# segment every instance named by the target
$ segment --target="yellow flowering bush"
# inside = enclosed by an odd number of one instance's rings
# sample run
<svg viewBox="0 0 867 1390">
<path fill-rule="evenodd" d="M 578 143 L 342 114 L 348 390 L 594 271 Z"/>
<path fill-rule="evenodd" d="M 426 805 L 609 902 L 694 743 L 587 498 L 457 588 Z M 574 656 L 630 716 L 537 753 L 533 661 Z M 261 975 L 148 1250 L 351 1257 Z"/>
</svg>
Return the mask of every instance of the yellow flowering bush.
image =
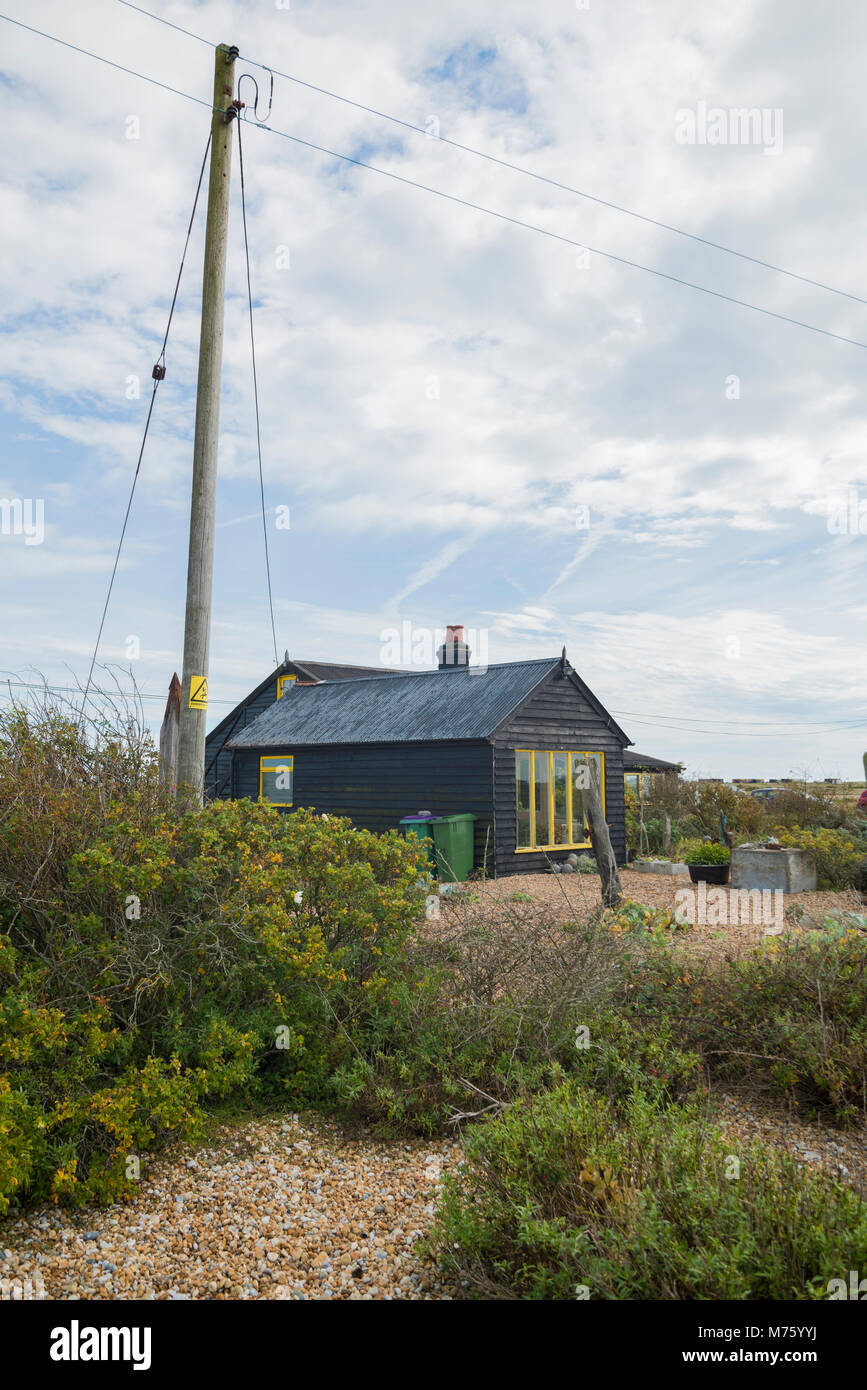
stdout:
<svg viewBox="0 0 867 1390">
<path fill-rule="evenodd" d="M 0 1211 L 25 1198 L 63 1201 L 112 1200 L 131 1190 L 147 1152 L 172 1136 L 195 1137 L 207 1098 L 287 1096 L 295 1105 L 322 1095 L 363 990 L 376 979 L 410 933 L 420 902 L 418 850 L 396 833 L 379 836 L 301 809 L 288 816 L 265 804 L 220 801 L 184 814 L 156 783 L 152 748 L 131 749 L 117 738 L 90 744 L 75 725 L 50 715 L 37 725 L 15 710 L 0 714 Z"/>
<path fill-rule="evenodd" d="M 773 833 L 783 846 L 804 850 L 814 859 L 820 884 L 835 889 L 863 886 L 867 881 L 867 846 L 842 829 L 833 829 L 826 827 L 814 827 L 806 828 L 797 825 L 790 827 L 778 826 Z"/>
</svg>

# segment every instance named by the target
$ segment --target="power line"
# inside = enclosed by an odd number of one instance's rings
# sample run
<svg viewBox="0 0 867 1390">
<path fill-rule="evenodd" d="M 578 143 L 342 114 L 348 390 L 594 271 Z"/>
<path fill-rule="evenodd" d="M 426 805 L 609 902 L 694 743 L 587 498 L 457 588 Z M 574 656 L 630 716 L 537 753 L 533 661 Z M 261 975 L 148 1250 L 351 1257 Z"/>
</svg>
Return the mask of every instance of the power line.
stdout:
<svg viewBox="0 0 867 1390">
<path fill-rule="evenodd" d="M 861 304 L 867 304 L 867 300 L 863 297 L 789 270 L 760 258 L 603 198 L 508 160 L 442 135 L 433 136 L 423 127 L 369 105 L 242 55 L 242 60 L 283 79 L 410 131 L 449 146 L 596 204 L 760 267 Z M 120 4 L 173 29 L 212 48 L 211 41 L 126 0 L 117 0 Z"/>
<path fill-rule="evenodd" d="M 676 732 L 698 733 L 711 737 L 719 735 L 738 736 L 742 731 L 707 728 L 691 728 L 691 724 L 710 724 L 717 721 L 688 717 L 690 723 L 660 723 L 666 716 L 651 717 L 633 717 L 633 722 Z M 834 721 L 821 721 L 810 727 L 793 728 L 771 721 L 774 727 L 779 729 L 779 737 L 784 737 L 846 731 L 865 726 L 867 720 L 853 720 L 847 724 Z M 4 687 L 50 691 L 60 693 L 80 694 L 80 687 L 69 687 L 40 682 L 31 682 L 7 679 L 0 683 Z M 148 702 L 164 703 L 166 696 L 133 690 L 128 692 L 120 691 L 118 694 Z M 239 702 L 231 699 L 209 698 L 209 705 L 222 705 L 234 708 Z M 755 734 L 744 728 L 743 737 L 773 737 L 778 735 Z M 629 714 L 627 711 L 611 709 L 612 714 Z M 735 723 L 721 720 L 720 723 Z"/>
<path fill-rule="evenodd" d="M 2 680 L 0 686 L 6 688 L 36 690 L 65 694 L 81 695 L 81 686 L 69 687 L 47 683 L 12 680 Z M 108 698 L 112 698 L 116 695 L 120 698 L 137 699 L 143 702 L 153 702 L 165 704 L 166 695 L 150 694 L 136 690 L 128 691 L 119 690 L 115 692 L 106 692 Z M 209 705 L 227 705 L 234 708 L 240 701 L 227 699 L 216 699 L 209 696 Z"/>
<path fill-rule="evenodd" d="M 847 337 L 713 289 L 601 249 L 504 213 L 494 210 L 354 157 L 337 152 L 260 122 L 257 127 L 322 154 L 377 173 L 400 183 L 497 219 L 591 253 L 616 263 L 630 267 L 750 310 L 862 349 L 867 349 L 867 343 Z"/>
<path fill-rule="evenodd" d="M 618 264 L 626 266 L 777 320 L 862 349 L 867 349 L 867 343 L 834 332 L 683 278 L 606 251 L 504 213 L 491 209 L 351 156 L 340 153 L 262 123 L 253 122 L 257 127 L 332 158 L 364 168 L 400 183 L 496 219 L 591 253 Z M 210 104 L 198 98 L 62 40 L 0 13 L 1 19 L 54 42 L 211 109 Z"/>
<path fill-rule="evenodd" d="M 257 449 L 267 584 L 275 666 L 279 665 L 272 591 L 264 489 L 259 400 L 257 376 L 249 247 L 246 210 L 245 184 L 241 128 L 243 121 L 237 120 L 242 216 L 248 297 L 251 351 Z"/>
<path fill-rule="evenodd" d="M 828 725 L 838 725 L 841 721 L 846 722 L 845 717 L 827 721 L 790 721 L 768 720 L 738 720 L 693 718 L 692 716 L 683 716 L 693 723 L 732 725 L 739 727 L 751 727 L 762 726 L 778 728 L 797 727 L 804 729 L 820 729 Z M 611 713 L 628 716 L 664 720 L 678 719 L 680 717 L 663 715 L 657 712 L 643 711 L 638 712 L 612 708 Z M 865 722 L 859 717 L 853 716 L 850 722 L 857 724 Z"/>
<path fill-rule="evenodd" d="M 867 299 L 787 269 L 650 216 L 641 213 L 489 153 L 442 135 L 433 136 L 424 128 L 307 81 L 242 56 L 242 60 L 299 85 L 416 133 L 535 180 L 645 223 L 801 282 L 862 304 L 867 304 Z"/>
<path fill-rule="evenodd" d="M 631 716 L 631 722 L 633 723 L 680 733 L 700 734 L 706 737 L 716 738 L 721 737 L 738 737 L 747 739 L 764 738 L 815 737 L 823 733 L 850 731 L 867 724 L 867 719 L 855 723 L 811 729 L 791 730 L 782 728 L 776 733 L 763 733 L 749 732 L 745 730 L 696 728 L 686 724 L 660 723 L 656 721 Z"/>
<path fill-rule="evenodd" d="M 216 46 L 210 41 L 199 35 L 145 9 L 127 0 L 117 0 L 120 4 L 189 37 L 194 39 L 212 49 Z"/>
<path fill-rule="evenodd" d="M 161 349 L 152 373 L 153 385 L 141 443 L 107 592 L 82 702 L 82 716 L 85 709 L 120 557 L 149 430 L 158 388 L 165 375 L 165 353 L 193 224 L 211 142 L 211 136 L 209 131 L 184 244 L 183 250 Z"/>
<path fill-rule="evenodd" d="M 194 102 L 211 110 L 211 103 L 187 93 L 130 68 L 124 66 L 95 53 L 80 47 L 4 14 L 0 13 L 0 19 L 66 48 L 129 75 L 133 76 L 150 84 Z"/>
</svg>

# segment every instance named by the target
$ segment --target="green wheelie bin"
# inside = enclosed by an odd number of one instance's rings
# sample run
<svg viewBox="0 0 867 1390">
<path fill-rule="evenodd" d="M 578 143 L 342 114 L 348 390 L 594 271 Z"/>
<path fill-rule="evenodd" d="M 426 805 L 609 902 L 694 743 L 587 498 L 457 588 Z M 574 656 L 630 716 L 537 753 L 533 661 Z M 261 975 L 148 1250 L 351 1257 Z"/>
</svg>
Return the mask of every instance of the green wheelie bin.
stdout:
<svg viewBox="0 0 867 1390">
<path fill-rule="evenodd" d="M 436 865 L 438 877 L 441 882 L 464 882 L 472 870 L 474 861 L 474 824 L 476 816 L 470 812 L 434 817 L 432 823 Z"/>
<path fill-rule="evenodd" d="M 399 823 L 406 837 L 418 841 L 420 847 L 426 851 L 430 874 L 435 873 L 435 856 L 432 826 L 434 818 L 429 814 L 417 814 L 407 816 L 401 819 Z"/>
</svg>

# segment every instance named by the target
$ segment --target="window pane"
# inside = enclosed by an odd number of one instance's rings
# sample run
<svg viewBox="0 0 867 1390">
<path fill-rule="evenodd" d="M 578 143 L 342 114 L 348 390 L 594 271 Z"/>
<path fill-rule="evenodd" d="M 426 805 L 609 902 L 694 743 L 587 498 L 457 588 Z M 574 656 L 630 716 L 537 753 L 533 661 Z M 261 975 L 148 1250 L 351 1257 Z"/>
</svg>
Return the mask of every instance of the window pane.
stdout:
<svg viewBox="0 0 867 1390">
<path fill-rule="evenodd" d="M 586 844 L 589 839 L 589 832 L 585 823 L 584 816 L 582 794 L 582 788 L 575 785 L 579 773 L 586 774 L 586 770 L 582 765 L 583 755 L 579 753 L 570 755 L 570 771 L 573 803 L 572 808 L 573 817 L 572 824 L 572 843 L 577 844 Z"/>
<path fill-rule="evenodd" d="M 570 843 L 570 836 L 568 818 L 568 753 L 553 753 L 554 797 L 554 844 L 563 845 Z"/>
<path fill-rule="evenodd" d="M 263 756 L 260 761 L 261 777 L 261 797 L 275 805 L 291 805 L 293 794 L 293 757 L 288 755 Z"/>
<path fill-rule="evenodd" d="M 535 845 L 540 846 L 550 845 L 549 767 L 548 752 L 536 752 L 534 756 L 535 794 Z"/>
<path fill-rule="evenodd" d="M 531 846 L 531 789 L 531 759 L 529 753 L 516 753 L 516 792 L 517 814 L 517 844 L 519 848 Z"/>
<path fill-rule="evenodd" d="M 599 776 L 599 782 L 604 809 L 605 801 L 604 776 L 603 770 L 602 757 L 601 753 L 589 752 L 585 755 L 589 760 L 595 763 Z"/>
</svg>

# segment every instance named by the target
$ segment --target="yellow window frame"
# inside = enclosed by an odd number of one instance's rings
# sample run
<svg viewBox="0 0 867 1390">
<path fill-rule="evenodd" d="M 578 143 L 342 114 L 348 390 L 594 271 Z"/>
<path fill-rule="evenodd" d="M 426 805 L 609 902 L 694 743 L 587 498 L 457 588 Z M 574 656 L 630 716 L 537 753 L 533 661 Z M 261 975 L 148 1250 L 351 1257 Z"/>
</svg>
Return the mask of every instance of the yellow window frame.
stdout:
<svg viewBox="0 0 867 1390">
<path fill-rule="evenodd" d="M 292 775 L 292 798 L 288 801 L 268 803 L 277 806 L 290 806 L 294 804 L 294 755 L 280 754 L 278 755 L 266 755 L 260 756 L 259 781 L 259 798 L 263 798 L 263 777 L 265 771 L 273 772 L 277 767 L 288 767 Z"/>
<path fill-rule="evenodd" d="M 281 699 L 285 692 L 285 686 L 289 683 L 295 682 L 297 678 L 295 674 L 278 675 L 277 682 L 277 700 Z"/>
<path fill-rule="evenodd" d="M 548 824 L 552 835 L 554 826 L 554 754 L 566 754 L 567 758 L 595 756 L 600 757 L 600 772 L 603 812 L 606 806 L 605 783 L 605 754 L 599 750 L 537 750 L 517 747 L 513 752 L 516 759 L 521 755 L 530 757 L 529 797 L 530 829 L 531 842 L 530 846 L 516 847 L 514 852 L 518 854 L 537 853 L 543 850 L 556 850 L 586 848 L 591 846 L 590 838 L 580 842 L 549 843 L 542 845 L 536 843 L 535 772 L 535 757 L 548 757 L 548 788 L 549 810 Z M 571 831 L 573 820 L 573 793 L 572 778 L 570 774 L 567 778 L 567 821 Z M 517 788 L 516 784 L 516 810 L 517 806 Z"/>
</svg>

